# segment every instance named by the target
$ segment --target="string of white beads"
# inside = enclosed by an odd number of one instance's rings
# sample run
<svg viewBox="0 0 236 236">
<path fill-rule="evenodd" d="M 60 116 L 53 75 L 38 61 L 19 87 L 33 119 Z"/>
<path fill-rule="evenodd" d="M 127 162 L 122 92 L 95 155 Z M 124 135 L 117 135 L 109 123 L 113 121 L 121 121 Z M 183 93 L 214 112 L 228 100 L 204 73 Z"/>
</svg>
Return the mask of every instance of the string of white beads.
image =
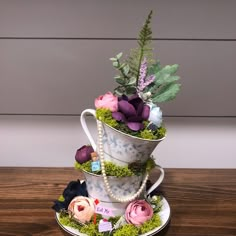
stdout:
<svg viewBox="0 0 236 236">
<path fill-rule="evenodd" d="M 106 175 L 105 169 L 104 156 L 103 144 L 102 139 L 103 139 L 102 128 L 102 122 L 99 120 L 97 120 L 98 139 L 98 144 L 100 161 L 101 163 L 101 170 L 103 178 L 105 188 L 110 197 L 118 201 L 119 202 L 129 202 L 134 200 L 139 196 L 141 195 L 146 185 L 149 175 L 147 171 L 146 174 L 142 183 L 138 191 L 133 195 L 129 197 L 123 198 L 115 196 L 112 191 Z"/>
</svg>

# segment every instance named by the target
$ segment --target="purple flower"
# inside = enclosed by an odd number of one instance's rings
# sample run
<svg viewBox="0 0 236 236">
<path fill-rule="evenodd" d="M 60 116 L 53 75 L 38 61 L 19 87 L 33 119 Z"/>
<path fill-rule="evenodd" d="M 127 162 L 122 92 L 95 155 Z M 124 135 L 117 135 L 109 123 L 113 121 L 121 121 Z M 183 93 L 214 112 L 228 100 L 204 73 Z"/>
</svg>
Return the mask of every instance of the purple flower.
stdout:
<svg viewBox="0 0 236 236">
<path fill-rule="evenodd" d="M 85 145 L 83 146 L 79 149 L 77 151 L 75 156 L 75 160 L 79 163 L 81 164 L 86 162 L 90 160 L 91 158 L 91 153 L 95 151 L 93 150 L 92 146 L 87 145 L 89 146 L 87 146 Z"/>
<path fill-rule="evenodd" d="M 119 98 L 118 103 L 118 111 L 116 112 L 112 112 L 112 117 L 116 120 L 120 122 L 122 122 L 126 124 L 128 128 L 134 131 L 138 131 L 144 128 L 143 121 L 148 119 L 150 110 L 149 106 L 145 105 L 141 98 L 139 98 L 137 94 L 134 95 L 130 97 L 124 96 L 123 96 Z"/>
<path fill-rule="evenodd" d="M 153 75 L 147 76 L 147 61 L 145 57 L 143 61 L 141 64 L 141 65 L 139 73 L 138 87 L 137 88 L 138 92 L 141 92 L 142 91 L 155 80 L 155 75 Z"/>
</svg>

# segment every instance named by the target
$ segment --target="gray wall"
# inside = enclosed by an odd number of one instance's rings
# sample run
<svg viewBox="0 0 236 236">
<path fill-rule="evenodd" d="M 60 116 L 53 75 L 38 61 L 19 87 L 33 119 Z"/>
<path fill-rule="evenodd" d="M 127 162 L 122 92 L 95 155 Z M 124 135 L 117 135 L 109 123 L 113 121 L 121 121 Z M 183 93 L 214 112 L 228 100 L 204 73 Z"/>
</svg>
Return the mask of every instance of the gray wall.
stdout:
<svg viewBox="0 0 236 236">
<path fill-rule="evenodd" d="M 155 53 L 163 65 L 178 63 L 180 67 L 179 73 L 181 77 L 182 89 L 176 100 L 162 105 L 168 132 L 167 138 L 154 152 L 158 162 L 165 167 L 196 167 L 225 168 L 236 167 L 236 121 L 235 94 L 236 84 L 235 68 L 236 54 L 236 0 L 145 0 L 126 1 L 90 0 L 83 1 L 73 0 L 0 0 L 0 165 L 41 166 L 72 166 L 75 150 L 88 141 L 80 127 L 79 116 L 84 108 L 93 107 L 93 99 L 114 87 L 113 77 L 115 73 L 108 58 L 121 51 L 126 55 L 136 44 L 136 38 L 141 26 L 150 10 L 154 11 L 152 28 L 154 38 L 153 42 Z M 91 121 L 91 130 L 96 134 L 94 122 Z"/>
</svg>

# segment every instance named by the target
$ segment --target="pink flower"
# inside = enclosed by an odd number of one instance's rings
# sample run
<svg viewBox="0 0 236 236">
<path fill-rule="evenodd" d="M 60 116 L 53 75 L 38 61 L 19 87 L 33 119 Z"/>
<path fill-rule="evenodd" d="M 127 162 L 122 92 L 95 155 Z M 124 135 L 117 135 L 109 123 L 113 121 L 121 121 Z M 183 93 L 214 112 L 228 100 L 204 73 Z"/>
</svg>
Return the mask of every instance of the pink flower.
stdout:
<svg viewBox="0 0 236 236">
<path fill-rule="evenodd" d="M 102 95 L 95 99 L 95 107 L 98 108 L 105 108 L 111 110 L 113 112 L 117 111 L 118 109 L 118 97 L 117 97 L 110 92 L 108 92 L 104 95 Z"/>
<path fill-rule="evenodd" d="M 136 226 L 138 226 L 151 219 L 153 215 L 153 210 L 150 204 L 148 203 L 144 200 L 135 200 L 128 205 L 125 212 L 125 218 L 127 222 Z"/>
<path fill-rule="evenodd" d="M 95 212 L 95 204 L 93 200 L 87 197 L 79 196 L 77 196 L 71 201 L 68 207 L 68 209 L 71 213 L 73 217 L 83 223 L 89 222 L 94 214 Z"/>
</svg>

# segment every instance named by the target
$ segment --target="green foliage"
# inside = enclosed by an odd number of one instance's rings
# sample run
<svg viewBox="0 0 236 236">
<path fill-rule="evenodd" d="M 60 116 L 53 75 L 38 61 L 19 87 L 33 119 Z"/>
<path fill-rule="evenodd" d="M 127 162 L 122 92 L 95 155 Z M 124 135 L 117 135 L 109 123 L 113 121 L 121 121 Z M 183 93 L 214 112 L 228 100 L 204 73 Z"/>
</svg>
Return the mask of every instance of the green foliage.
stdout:
<svg viewBox="0 0 236 236">
<path fill-rule="evenodd" d="M 112 112 L 108 109 L 102 108 L 98 108 L 100 109 L 96 109 L 96 118 L 101 121 L 114 128 L 115 128 L 119 125 L 117 121 L 112 117 Z"/>
<path fill-rule="evenodd" d="M 172 65 L 168 65 L 162 68 L 161 68 L 159 63 L 153 65 L 152 66 L 149 70 L 149 73 L 153 73 L 155 76 L 155 80 L 153 84 L 152 82 L 152 86 L 147 87 L 146 90 L 147 91 L 151 92 L 152 95 L 151 98 L 154 103 L 158 103 L 162 102 L 169 101 L 175 98 L 180 89 L 180 84 L 176 83 L 176 81 L 178 81 L 180 77 L 175 75 L 174 75 L 177 71 L 179 66 L 176 64 Z"/>
<path fill-rule="evenodd" d="M 152 38 L 152 31 L 150 26 L 152 15 L 152 10 L 149 14 L 147 19 L 146 20 L 144 25 L 139 34 L 139 38 L 138 42 L 140 50 L 139 61 L 137 70 L 139 71 L 141 66 L 141 63 L 144 57 L 145 53 L 145 52 L 149 52 L 152 51 L 152 50 L 149 45 L 151 44 Z M 137 82 L 139 78 L 139 75 L 137 75 Z"/>
<path fill-rule="evenodd" d="M 157 139 L 163 138 L 166 134 L 166 128 L 164 127 L 160 127 L 160 129 L 159 127 L 157 131 L 156 134 Z"/>
<path fill-rule="evenodd" d="M 151 47 L 152 35 L 152 31 L 150 26 L 152 15 L 152 10 L 148 16 L 139 34 L 138 41 L 139 48 L 131 49 L 130 54 L 126 61 L 122 63 L 121 61 L 122 53 L 120 53 L 114 57 L 109 59 L 113 62 L 112 63 L 114 68 L 119 71 L 119 75 L 114 77 L 115 81 L 120 85 L 113 91 L 119 96 L 124 95 L 130 95 L 136 93 L 136 85 L 138 84 L 139 74 L 141 63 L 144 57 L 146 57 L 148 63 L 154 63 L 153 56 L 153 50 Z"/>
<path fill-rule="evenodd" d="M 141 55 L 141 53 L 140 48 L 135 48 L 130 50 L 130 54 L 126 61 L 127 64 L 129 64 L 130 70 L 130 75 L 135 78 L 136 82 L 139 75 L 139 71 L 140 67 L 139 66 L 139 62 Z M 152 64 L 156 62 L 155 61 L 153 58 L 154 57 L 152 48 L 146 46 L 143 51 L 143 58 L 145 57 L 147 61 L 148 64 Z M 137 82 L 136 83 L 137 85 Z"/>
<path fill-rule="evenodd" d="M 168 101 L 173 100 L 176 96 L 180 89 L 180 84 L 177 84 L 172 82 L 162 86 L 156 93 L 153 97 L 152 101 L 155 103 L 165 102 Z"/>
<path fill-rule="evenodd" d="M 154 131 L 151 130 L 147 127 L 143 130 L 139 132 L 141 133 L 137 136 L 144 139 L 155 140 L 160 139 L 164 137 L 166 133 L 166 129 L 163 127 L 161 127 Z"/>
<path fill-rule="evenodd" d="M 72 219 L 68 214 L 64 215 L 60 214 L 59 220 L 62 225 L 69 226 L 76 229 L 80 230 L 82 227 L 79 223 Z"/>
<path fill-rule="evenodd" d="M 115 163 L 109 162 L 105 162 L 105 168 L 106 174 L 107 176 L 111 176 L 122 177 L 131 176 L 135 175 L 135 173 L 127 167 L 123 167 L 113 164 Z M 101 173 L 101 171 L 96 172 L 92 172 L 91 169 L 91 162 L 92 162 L 91 160 L 82 164 L 79 164 L 77 161 L 75 164 L 75 169 L 80 170 L 85 170 L 85 171 L 94 173 L 100 175 Z"/>
<path fill-rule="evenodd" d="M 149 158 L 146 163 L 146 171 L 148 171 L 148 172 L 152 170 L 156 165 L 155 161 L 153 160 L 155 159 Z"/>
<path fill-rule="evenodd" d="M 145 129 L 140 132 L 140 137 L 144 139 L 154 140 L 158 138 L 156 136 L 151 130 Z"/>
<path fill-rule="evenodd" d="M 135 131 L 130 130 L 124 123 L 120 123 L 115 120 L 112 116 L 112 112 L 108 109 L 100 108 L 96 110 L 96 115 L 97 119 L 118 130 L 121 132 L 134 136 L 145 139 L 154 140 L 162 138 L 165 136 L 166 130 L 163 128 L 162 127 L 156 130 L 157 131 L 152 131 L 146 127 L 148 123 L 149 122 L 144 122 L 144 124 L 146 128 L 143 130 L 137 132 Z"/>
<path fill-rule="evenodd" d="M 134 49 L 131 49 L 130 54 L 126 62 L 129 64 L 130 68 L 130 75 L 136 78 L 136 85 L 137 85 L 139 77 L 139 73 L 141 65 L 142 60 L 146 57 L 148 63 L 152 64 L 154 63 L 153 56 L 153 48 L 151 47 L 152 37 L 152 31 L 150 26 L 153 12 L 151 11 L 148 16 L 140 32 L 139 31 L 138 43 L 139 47 Z"/>
<path fill-rule="evenodd" d="M 104 236 L 104 234 L 103 233 L 99 233 L 98 230 L 98 223 L 96 224 L 90 223 L 83 227 L 81 227 L 80 232 L 85 234 L 89 236 Z"/>
<path fill-rule="evenodd" d="M 60 195 L 58 199 L 58 201 L 63 202 L 65 201 L 65 197 L 64 199 L 63 195 Z"/>
<path fill-rule="evenodd" d="M 155 165 L 154 159 L 150 158 L 146 161 L 146 163 L 135 162 L 131 163 L 127 166 L 122 167 L 115 164 L 114 163 L 105 161 L 105 171 L 107 176 L 126 177 L 130 176 L 143 174 L 146 171 L 150 171 Z M 101 171 L 92 172 L 91 169 L 91 163 L 92 161 L 91 160 L 82 164 L 75 162 L 75 169 L 80 170 L 84 170 L 84 171 L 96 174 L 101 175 Z"/>
<path fill-rule="evenodd" d="M 114 232 L 113 236 L 126 236 L 128 235 L 137 236 L 141 234 L 144 234 L 160 226 L 161 224 L 161 220 L 159 215 L 158 214 L 154 214 L 152 218 L 148 221 L 144 222 L 141 226 L 137 227 L 131 224 L 127 224 L 118 229 Z"/>
<path fill-rule="evenodd" d="M 149 199 L 148 200 L 148 201 L 153 207 L 154 214 L 155 213 L 161 212 L 160 211 L 162 207 L 162 201 L 161 196 L 154 195 L 154 196 Z"/>
<path fill-rule="evenodd" d="M 60 213 L 59 220 L 62 225 L 71 227 L 77 229 L 81 233 L 85 234 L 89 236 L 104 236 L 108 235 L 119 236 L 125 236 L 129 235 L 136 236 L 146 233 L 160 226 L 161 225 L 161 221 L 160 217 L 156 212 L 153 216 L 149 221 L 144 222 L 141 226 L 137 227 L 131 224 L 126 224 L 115 230 L 110 234 L 108 233 L 110 232 L 99 233 L 98 230 L 98 225 L 99 221 L 102 217 L 98 214 L 96 224 L 93 223 L 93 217 L 91 220 L 88 224 L 84 225 L 79 224 L 79 223 L 69 216 L 68 214 Z M 108 219 L 114 226 L 120 217 L 112 217 Z M 160 205 L 161 198 L 158 196 L 152 201 L 156 201 Z"/>
<path fill-rule="evenodd" d="M 114 232 L 113 236 L 126 236 L 130 235 L 131 236 L 131 235 L 134 236 L 138 236 L 139 229 L 133 225 L 129 224 L 127 224 L 123 226 L 118 229 Z"/>
<path fill-rule="evenodd" d="M 142 225 L 139 229 L 140 234 L 144 234 L 154 229 L 155 228 L 159 227 L 161 224 L 161 219 L 159 215 L 158 214 L 154 214 L 152 218 L 148 221 L 144 222 L 144 224 L 142 224 Z"/>
<path fill-rule="evenodd" d="M 135 84 L 136 86 L 136 78 L 131 76 L 129 64 L 125 63 L 121 63 L 120 58 L 122 57 L 122 53 L 120 53 L 115 57 L 110 59 L 113 63 L 113 67 L 117 70 L 118 70 L 120 74 L 114 77 L 114 78 L 119 85 L 114 91 L 118 96 L 121 96 L 123 94 L 129 95 L 135 93 L 136 89 Z"/>
</svg>

